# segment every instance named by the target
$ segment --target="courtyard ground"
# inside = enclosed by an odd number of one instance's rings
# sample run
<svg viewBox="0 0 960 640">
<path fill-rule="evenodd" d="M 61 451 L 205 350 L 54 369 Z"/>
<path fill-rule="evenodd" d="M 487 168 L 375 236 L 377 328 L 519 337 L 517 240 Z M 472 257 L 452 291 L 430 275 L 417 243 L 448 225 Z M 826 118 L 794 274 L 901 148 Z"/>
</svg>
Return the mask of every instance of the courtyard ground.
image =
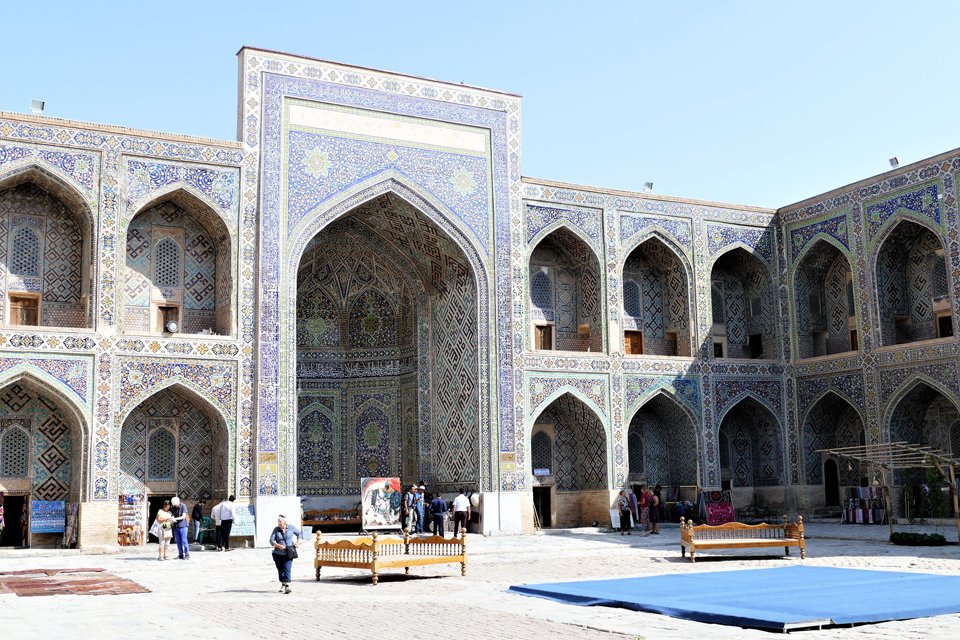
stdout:
<svg viewBox="0 0 960 640">
<path fill-rule="evenodd" d="M 98 567 L 150 589 L 146 594 L 23 597 L 0 592 L 0 634 L 10 638 L 151 638 L 155 637 L 242 638 L 564 638 L 617 640 L 631 638 L 771 638 L 768 632 L 692 622 L 659 615 L 604 607 L 580 607 L 506 593 L 511 584 L 799 565 L 801 559 L 771 557 L 758 550 L 733 558 L 703 551 L 694 565 L 679 557 L 679 528 L 667 525 L 660 536 L 621 536 L 592 529 L 554 531 L 539 535 L 468 538 L 469 568 L 465 579 L 456 565 L 415 568 L 411 577 L 390 573 L 382 574 L 378 587 L 371 587 L 369 573 L 325 568 L 322 582 L 314 581 L 311 548 L 301 547 L 301 558 L 294 562 L 292 595 L 280 595 L 268 549 L 238 549 L 229 553 L 195 551 L 190 561 L 157 562 L 155 546 L 123 550 L 120 554 L 92 555 L 68 551 L 4 550 L 0 560 L 0 573 L 27 569 Z M 960 546 L 913 548 L 886 544 L 887 527 L 812 523 L 807 526 L 807 565 L 960 574 Z M 960 639 L 960 614 L 847 628 L 793 632 L 801 638 Z M 954 529 L 940 528 L 949 540 L 957 540 Z M 869 592 L 849 596 L 869 599 Z"/>
</svg>

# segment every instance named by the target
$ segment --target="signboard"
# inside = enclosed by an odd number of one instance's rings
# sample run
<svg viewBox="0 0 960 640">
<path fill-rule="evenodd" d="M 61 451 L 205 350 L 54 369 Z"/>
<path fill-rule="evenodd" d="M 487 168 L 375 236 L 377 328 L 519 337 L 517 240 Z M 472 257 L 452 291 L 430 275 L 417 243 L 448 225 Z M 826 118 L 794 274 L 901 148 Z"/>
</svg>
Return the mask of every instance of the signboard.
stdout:
<svg viewBox="0 0 960 640">
<path fill-rule="evenodd" d="M 361 478 L 362 527 L 364 530 L 387 529 L 402 529 L 400 513 L 402 500 L 400 478 Z"/>
<path fill-rule="evenodd" d="M 539 477 L 550 476 L 550 469 L 546 468 L 537 468 L 533 470 L 534 476 Z"/>
</svg>

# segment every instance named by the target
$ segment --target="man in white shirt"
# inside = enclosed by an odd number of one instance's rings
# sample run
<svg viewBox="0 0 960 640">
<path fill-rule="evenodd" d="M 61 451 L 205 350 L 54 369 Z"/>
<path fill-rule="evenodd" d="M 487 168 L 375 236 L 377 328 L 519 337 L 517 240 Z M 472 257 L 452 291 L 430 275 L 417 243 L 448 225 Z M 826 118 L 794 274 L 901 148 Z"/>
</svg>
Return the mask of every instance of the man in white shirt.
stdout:
<svg viewBox="0 0 960 640">
<path fill-rule="evenodd" d="M 216 547 L 217 551 L 222 551 L 222 513 L 224 501 L 222 499 L 218 504 L 213 507 L 211 511 L 211 518 L 213 519 L 215 526 L 215 533 Z"/>
<path fill-rule="evenodd" d="M 230 495 L 226 501 L 221 503 L 221 510 L 220 514 L 221 518 L 222 546 L 225 551 L 230 551 L 230 536 L 235 516 L 234 495 Z"/>
<path fill-rule="evenodd" d="M 459 533 L 459 528 L 462 524 L 466 533 L 467 523 L 470 519 L 471 508 L 470 501 L 465 495 L 465 490 L 461 489 L 459 493 L 454 500 L 453 504 L 454 516 L 454 537 L 458 537 Z"/>
</svg>

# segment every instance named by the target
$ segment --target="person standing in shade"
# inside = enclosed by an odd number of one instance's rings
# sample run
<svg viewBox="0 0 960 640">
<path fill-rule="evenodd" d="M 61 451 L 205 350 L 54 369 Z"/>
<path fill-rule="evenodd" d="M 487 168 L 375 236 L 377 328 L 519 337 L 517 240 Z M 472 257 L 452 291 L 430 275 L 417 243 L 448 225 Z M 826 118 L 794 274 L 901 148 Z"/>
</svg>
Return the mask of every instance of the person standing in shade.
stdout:
<svg viewBox="0 0 960 640">
<path fill-rule="evenodd" d="M 631 514 L 629 506 L 629 501 L 626 495 L 626 490 L 620 490 L 617 500 L 617 507 L 619 512 L 620 524 L 620 535 L 632 535 L 630 528 L 630 522 Z"/>
<path fill-rule="evenodd" d="M 235 517 L 235 506 L 234 504 L 235 496 L 231 494 L 225 502 L 221 503 L 221 546 L 224 551 L 231 551 L 230 540 L 231 531 Z"/>
<path fill-rule="evenodd" d="M 403 509 L 403 520 L 405 530 L 409 533 L 416 533 L 416 528 L 417 520 L 416 513 L 417 491 L 416 485 L 410 485 L 404 496 Z"/>
<path fill-rule="evenodd" d="M 465 489 L 461 489 L 459 493 L 453 501 L 454 521 L 454 537 L 458 537 L 460 525 L 466 530 L 470 517 L 471 506 L 469 500 L 465 494 Z"/>
<path fill-rule="evenodd" d="M 173 533 L 178 552 L 178 559 L 184 560 L 189 558 L 188 519 L 188 511 L 185 505 L 182 504 L 178 496 L 174 496 L 171 500 L 171 511 L 173 518 Z"/>
<path fill-rule="evenodd" d="M 426 487 L 421 481 L 418 487 L 417 494 L 417 501 L 415 507 L 417 518 L 417 533 L 421 534 L 424 533 L 425 511 Z"/>
<path fill-rule="evenodd" d="M 156 516 L 156 532 L 158 539 L 158 560 L 164 561 L 168 559 L 168 551 L 172 534 L 172 527 L 173 519 L 170 501 L 165 501 Z"/>
<path fill-rule="evenodd" d="M 301 531 L 295 526 L 288 524 L 284 515 L 278 515 L 278 524 L 273 531 L 270 538 L 273 549 L 272 554 L 278 573 L 279 580 L 281 584 L 280 592 L 287 594 L 291 593 L 290 585 L 291 579 L 292 561 L 298 555 L 296 550 L 299 546 L 301 539 Z"/>
<path fill-rule="evenodd" d="M 660 513 L 659 509 L 660 503 L 659 499 L 654 490 L 652 488 L 648 490 L 649 519 L 651 528 L 651 534 L 659 534 L 659 520 Z"/>
<path fill-rule="evenodd" d="M 433 534 L 443 537 L 445 535 L 444 526 L 444 517 L 448 510 L 446 501 L 439 494 L 430 502 L 430 507 L 433 525 Z"/>
<path fill-rule="evenodd" d="M 224 501 L 222 500 L 211 509 L 211 518 L 213 519 L 215 527 L 215 535 L 216 551 L 222 551 L 222 510 Z"/>
<path fill-rule="evenodd" d="M 199 543 L 200 532 L 203 518 L 203 508 L 205 504 L 205 501 L 201 499 L 194 506 L 191 515 L 194 530 L 193 539 L 195 543 Z"/>
</svg>

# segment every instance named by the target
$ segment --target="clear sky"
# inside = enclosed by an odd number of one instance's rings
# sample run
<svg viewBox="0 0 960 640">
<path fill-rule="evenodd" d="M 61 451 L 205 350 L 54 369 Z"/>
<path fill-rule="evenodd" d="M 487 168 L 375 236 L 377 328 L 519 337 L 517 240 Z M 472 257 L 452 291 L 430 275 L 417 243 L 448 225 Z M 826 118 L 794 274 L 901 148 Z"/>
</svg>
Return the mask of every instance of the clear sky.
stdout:
<svg viewBox="0 0 960 640">
<path fill-rule="evenodd" d="M 658 193 L 763 206 L 782 206 L 887 170 L 889 157 L 898 155 L 904 164 L 959 147 L 960 3 L 896 2 L 584 2 L 418 1 L 211 2 L 14 1 L 5 3 L 0 16 L 0 110 L 28 112 L 30 98 L 45 99 L 46 115 L 232 140 L 236 135 L 236 50 L 247 45 L 518 93 L 523 96 L 523 171 L 526 176 L 632 190 L 652 180 Z"/>
</svg>

